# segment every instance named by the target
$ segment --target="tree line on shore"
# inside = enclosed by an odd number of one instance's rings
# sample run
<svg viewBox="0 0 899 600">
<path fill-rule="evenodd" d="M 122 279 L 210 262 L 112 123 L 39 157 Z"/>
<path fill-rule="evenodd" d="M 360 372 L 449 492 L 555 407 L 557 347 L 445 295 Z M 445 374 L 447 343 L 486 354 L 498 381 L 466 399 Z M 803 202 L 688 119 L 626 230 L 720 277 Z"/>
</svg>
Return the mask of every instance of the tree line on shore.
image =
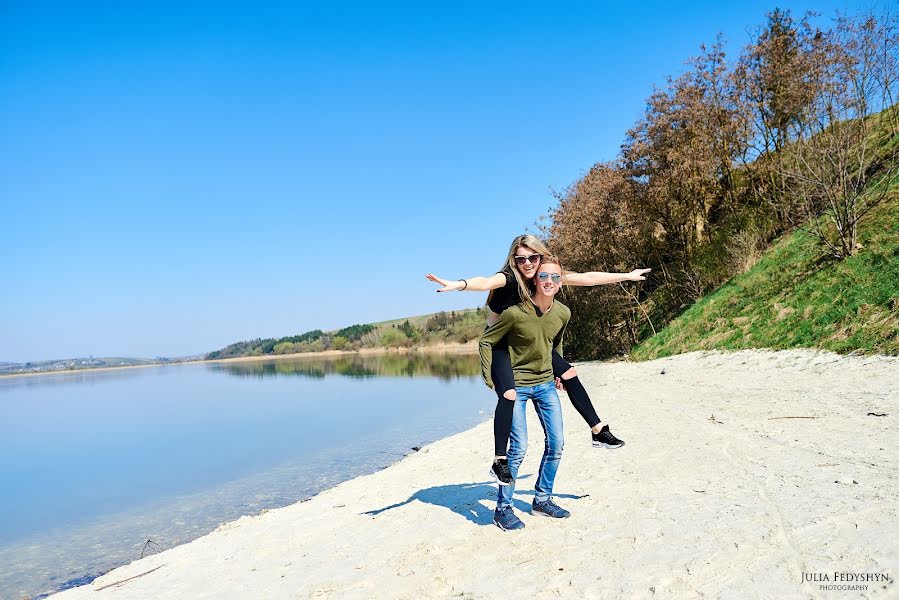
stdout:
<svg viewBox="0 0 899 600">
<path fill-rule="evenodd" d="M 441 343 L 465 343 L 478 337 L 483 330 L 486 317 L 485 309 L 479 307 L 471 310 L 446 312 L 382 324 L 356 324 L 328 334 L 318 329 L 293 336 L 259 339 L 237 342 L 219 350 L 208 353 L 204 358 L 211 360 L 247 356 L 282 355 L 300 353 L 319 352 L 331 350 L 352 351 L 364 348 L 404 348 Z"/>
<path fill-rule="evenodd" d="M 567 336 L 567 350 L 578 359 L 606 358 L 622 354 L 654 334 L 694 302 L 753 265 L 772 241 L 791 229 L 802 228 L 817 240 L 821 261 L 841 261 L 863 250 L 857 240 L 858 226 L 873 208 L 895 193 L 899 150 L 899 110 L 895 103 L 899 73 L 896 19 L 889 15 L 836 16 L 827 28 L 813 25 L 814 14 L 795 19 L 789 11 L 774 10 L 733 62 L 727 59 L 721 37 L 689 61 L 685 73 L 669 79 L 648 98 L 645 113 L 628 132 L 617 159 L 600 163 L 556 197 L 559 204 L 543 219 L 541 234 L 569 271 L 627 271 L 640 265 L 654 269 L 646 283 L 571 289 L 564 297 L 574 312 Z"/>
</svg>

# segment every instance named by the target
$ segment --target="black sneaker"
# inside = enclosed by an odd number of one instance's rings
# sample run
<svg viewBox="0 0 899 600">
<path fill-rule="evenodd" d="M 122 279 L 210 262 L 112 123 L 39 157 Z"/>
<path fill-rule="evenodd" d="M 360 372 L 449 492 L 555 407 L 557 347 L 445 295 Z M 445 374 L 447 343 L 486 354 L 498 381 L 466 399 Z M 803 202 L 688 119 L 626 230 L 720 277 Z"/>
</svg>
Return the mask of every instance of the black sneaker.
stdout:
<svg viewBox="0 0 899 600">
<path fill-rule="evenodd" d="M 622 447 L 625 443 L 613 435 L 610 431 L 608 425 L 605 425 L 598 434 L 596 433 L 591 433 L 592 439 L 592 446 L 596 448 L 608 448 L 613 449 Z"/>
<path fill-rule="evenodd" d="M 570 517 L 570 512 L 560 507 L 553 502 L 552 498 L 548 498 L 547 501 L 539 502 L 535 500 L 532 504 L 532 514 L 545 516 L 555 518 L 566 518 Z"/>
<path fill-rule="evenodd" d="M 503 458 L 494 461 L 491 466 L 489 471 L 489 475 L 494 478 L 499 485 L 504 486 L 512 485 L 515 482 L 511 475 L 507 459 Z"/>
<path fill-rule="evenodd" d="M 525 525 L 514 513 L 513 509 L 509 506 L 501 509 L 497 509 L 494 513 L 493 523 L 501 529 L 505 531 L 523 529 Z"/>
</svg>

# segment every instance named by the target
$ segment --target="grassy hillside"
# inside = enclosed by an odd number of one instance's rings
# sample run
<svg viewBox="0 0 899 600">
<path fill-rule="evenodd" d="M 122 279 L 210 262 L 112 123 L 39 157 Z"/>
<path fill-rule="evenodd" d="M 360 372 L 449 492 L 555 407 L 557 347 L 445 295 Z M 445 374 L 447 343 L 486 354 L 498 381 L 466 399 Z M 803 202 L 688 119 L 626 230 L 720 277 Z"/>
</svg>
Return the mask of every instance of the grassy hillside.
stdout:
<svg viewBox="0 0 899 600">
<path fill-rule="evenodd" d="M 424 329 L 428 321 L 442 313 L 429 313 L 429 314 L 407 317 L 372 323 L 373 326 L 383 329 L 388 327 L 399 326 L 408 320 L 412 326 Z M 482 328 L 486 318 L 483 313 L 483 307 L 476 308 L 464 309 L 441 314 L 455 315 L 459 317 L 473 317 L 477 316 Z"/>
<path fill-rule="evenodd" d="M 827 260 L 814 239 L 800 229 L 779 239 L 750 270 L 735 277 L 687 310 L 664 329 L 635 348 L 630 357 L 640 360 L 649 359 L 697 350 L 718 349 L 818 347 L 841 353 L 860 351 L 867 353 L 899 354 L 899 177 L 891 182 L 889 196 L 860 223 L 859 240 L 863 248 L 854 256 L 842 261 Z"/>
</svg>

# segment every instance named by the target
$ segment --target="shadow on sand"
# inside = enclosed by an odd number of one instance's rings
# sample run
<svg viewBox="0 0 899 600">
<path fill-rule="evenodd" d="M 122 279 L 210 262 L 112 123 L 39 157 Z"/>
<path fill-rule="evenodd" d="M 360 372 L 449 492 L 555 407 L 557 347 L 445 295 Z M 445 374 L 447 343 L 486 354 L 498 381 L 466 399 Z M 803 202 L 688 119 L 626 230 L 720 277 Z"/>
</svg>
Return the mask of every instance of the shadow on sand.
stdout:
<svg viewBox="0 0 899 600">
<path fill-rule="evenodd" d="M 420 490 L 404 501 L 381 508 L 360 513 L 364 515 L 376 516 L 386 511 L 401 507 L 416 500 L 426 503 L 446 508 L 477 525 L 493 525 L 493 508 L 485 505 L 484 500 L 489 504 L 494 504 L 497 498 L 497 485 L 492 482 L 480 482 L 478 483 L 455 484 L 436 486 Z M 521 496 L 534 496 L 534 490 L 516 490 L 513 500 L 514 509 L 527 513 L 531 510 L 530 503 L 522 500 Z M 553 494 L 554 498 L 579 499 L 587 495 Z M 516 481 L 520 482 L 533 476 L 530 475 L 520 475 Z"/>
</svg>

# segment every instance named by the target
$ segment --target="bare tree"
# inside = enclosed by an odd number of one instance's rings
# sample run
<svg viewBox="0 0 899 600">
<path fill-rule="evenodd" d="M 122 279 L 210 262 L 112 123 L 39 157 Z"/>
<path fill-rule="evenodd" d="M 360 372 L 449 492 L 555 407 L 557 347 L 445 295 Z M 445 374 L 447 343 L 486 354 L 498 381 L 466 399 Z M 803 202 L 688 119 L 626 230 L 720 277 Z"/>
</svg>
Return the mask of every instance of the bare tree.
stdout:
<svg viewBox="0 0 899 600">
<path fill-rule="evenodd" d="M 651 224 L 634 214 L 634 188 L 625 171 L 616 163 L 599 163 L 563 194 L 558 195 L 559 204 L 551 214 L 552 222 L 547 230 L 549 246 L 561 258 L 566 269 L 578 271 L 628 271 L 647 257 L 638 257 L 639 251 L 651 237 Z M 638 332 L 647 325 L 651 328 L 647 309 L 633 290 L 624 290 L 610 286 L 567 289 L 563 300 L 572 307 L 572 320 L 568 326 L 571 352 L 581 357 L 608 357 L 625 352 L 639 340 Z"/>
<path fill-rule="evenodd" d="M 897 171 L 896 151 L 873 136 L 875 131 L 885 131 L 878 121 L 883 117 L 895 125 L 895 108 L 881 115 L 873 114 L 889 100 L 892 85 L 883 71 L 885 64 L 895 64 L 896 48 L 883 47 L 896 39 L 890 23 L 866 16 L 857 18 L 840 17 L 834 30 L 821 35 L 820 51 L 815 54 L 814 68 L 816 92 L 811 108 L 797 122 L 797 141 L 783 149 L 779 169 L 790 190 L 794 208 L 791 212 L 794 220 L 817 238 L 832 257 L 840 259 L 853 255 L 858 249 L 858 223 L 876 206 L 882 202 Z M 895 128 L 889 127 L 887 131 L 895 133 Z"/>
<path fill-rule="evenodd" d="M 790 12 L 778 9 L 768 14 L 765 26 L 756 31 L 752 40 L 743 51 L 735 67 L 732 75 L 740 106 L 737 112 L 749 137 L 740 161 L 748 176 L 749 184 L 758 202 L 772 210 L 779 225 L 778 232 L 791 225 L 790 188 L 779 165 L 783 156 L 780 151 L 789 143 L 801 138 L 803 118 L 814 101 L 817 82 L 814 75 L 815 55 L 820 45 L 821 32 L 809 23 L 814 14 L 808 13 L 799 21 L 794 20 Z"/>
</svg>

